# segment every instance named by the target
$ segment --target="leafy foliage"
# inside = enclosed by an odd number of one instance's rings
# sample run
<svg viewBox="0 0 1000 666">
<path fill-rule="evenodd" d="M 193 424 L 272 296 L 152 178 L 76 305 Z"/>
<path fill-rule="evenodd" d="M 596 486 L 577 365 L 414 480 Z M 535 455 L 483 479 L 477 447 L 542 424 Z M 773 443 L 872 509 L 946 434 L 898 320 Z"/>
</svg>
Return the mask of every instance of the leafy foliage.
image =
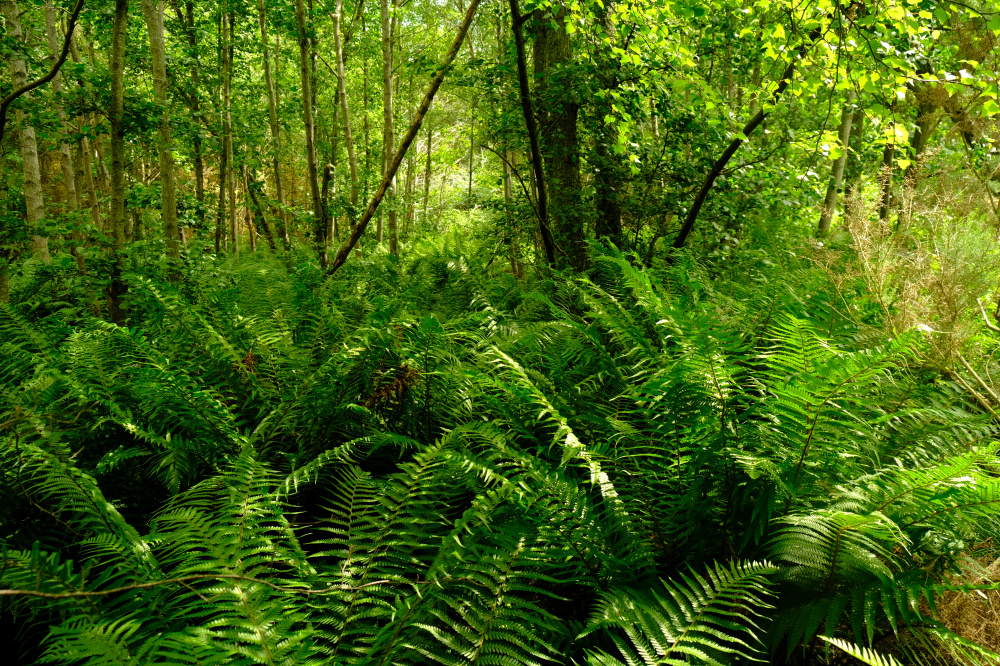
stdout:
<svg viewBox="0 0 1000 666">
<path fill-rule="evenodd" d="M 22 621 L 46 624 L 45 663 L 394 664 L 728 664 L 746 660 L 813 658 L 820 637 L 854 642 L 861 656 L 889 631 L 925 642 L 948 633 L 929 607 L 968 547 L 997 537 L 994 427 L 947 384 L 929 385 L 910 364 L 924 343 L 919 337 L 825 336 L 789 290 L 755 313 L 735 298 L 700 297 L 688 264 L 661 275 L 635 267 L 625 256 L 607 251 L 589 276 L 526 283 L 488 276 L 456 243 L 440 241 L 406 263 L 375 256 L 325 281 L 307 264 L 288 270 L 276 261 L 234 262 L 182 289 L 136 277 L 130 298 L 137 329 L 93 321 L 70 328 L 56 316 L 33 319 L 14 307 L 1 306 L 3 500 L 26 520 L 5 526 L 2 570 L 4 609 Z"/>
</svg>

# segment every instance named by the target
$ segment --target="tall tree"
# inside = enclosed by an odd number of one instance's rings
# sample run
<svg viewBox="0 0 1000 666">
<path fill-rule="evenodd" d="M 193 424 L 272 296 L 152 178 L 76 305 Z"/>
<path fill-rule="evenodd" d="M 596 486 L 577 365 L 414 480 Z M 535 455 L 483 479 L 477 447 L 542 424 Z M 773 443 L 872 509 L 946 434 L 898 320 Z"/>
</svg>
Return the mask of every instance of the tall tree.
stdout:
<svg viewBox="0 0 1000 666">
<path fill-rule="evenodd" d="M 158 146 L 161 190 L 162 194 L 162 217 L 167 256 L 176 259 L 180 257 L 180 251 L 173 150 L 170 121 L 171 115 L 168 93 L 168 85 L 166 61 L 166 50 L 163 13 L 163 5 L 155 0 L 141 0 L 142 8 L 149 36 L 154 93 L 157 102 L 161 107 L 158 128 Z"/>
<path fill-rule="evenodd" d="M 829 181 L 818 227 L 818 236 L 825 236 L 829 231 L 836 203 L 848 156 L 852 122 L 854 113 L 853 105 L 854 99 L 854 94 L 851 90 L 843 108 L 838 134 L 840 146 L 840 153 L 833 163 L 831 170 L 831 176 Z"/>
<path fill-rule="evenodd" d="M 537 10 L 536 17 L 538 24 L 534 46 L 534 69 L 542 130 L 540 136 L 545 168 L 545 185 L 548 197 L 548 210 L 556 252 L 555 265 L 582 271 L 586 266 L 586 246 L 582 213 L 581 182 L 577 120 L 579 107 L 572 97 L 570 81 L 565 74 L 565 68 L 571 64 L 573 54 L 571 36 L 567 29 L 566 21 L 568 9 L 561 5 L 553 5 L 550 13 L 546 10 Z"/>
<path fill-rule="evenodd" d="M 268 99 L 268 113 L 270 134 L 272 139 L 271 158 L 275 194 L 279 207 L 279 217 L 280 225 L 277 233 L 287 248 L 290 243 L 287 230 L 288 224 L 281 173 L 280 157 L 281 149 L 281 141 L 277 111 L 277 95 L 275 83 L 272 76 L 270 61 L 266 14 L 264 0 L 258 0 L 257 5 L 265 81 Z"/>
<path fill-rule="evenodd" d="M 122 252 L 126 242 L 125 226 L 126 222 L 125 207 L 126 186 L 125 181 L 125 128 L 124 105 L 124 75 L 128 14 L 128 0 L 115 0 L 115 11 L 113 23 L 110 60 L 111 80 L 110 103 L 108 114 L 111 131 L 111 195 L 110 228 L 113 239 L 113 256 L 112 279 L 107 290 L 108 311 L 111 321 L 120 325 L 126 322 L 120 299 L 127 291 L 122 278 L 123 262 Z"/>
<path fill-rule="evenodd" d="M 391 25 L 390 7 L 389 0 L 381 0 L 381 40 L 383 59 L 383 175 L 387 173 L 394 150 L 393 74 L 393 33 Z M 388 188 L 386 194 L 386 201 L 389 206 L 388 212 L 390 251 L 393 255 L 398 255 L 398 244 L 397 215 L 394 207 L 395 185 L 395 176 L 389 179 Z"/>
<path fill-rule="evenodd" d="M 48 239 L 39 233 L 39 228 L 46 215 L 46 210 L 41 182 L 41 169 L 38 150 L 38 144 L 34 127 L 27 122 L 27 116 L 20 104 L 15 107 L 15 119 L 18 125 L 19 144 L 22 161 L 23 187 L 26 205 L 26 217 L 29 228 L 33 234 L 32 249 L 42 259 L 46 262 L 50 261 Z M 21 13 L 15 0 L 1 0 L 0 4 L 10 36 L 18 44 L 23 44 L 25 39 L 20 20 Z M 27 67 L 24 58 L 15 56 L 10 59 L 12 88 L 16 91 L 28 85 Z M 21 99 L 22 103 L 28 96 L 24 95 Z"/>
<path fill-rule="evenodd" d="M 358 169 L 350 117 L 350 112 L 346 87 L 346 78 L 341 33 L 341 23 L 343 0 L 337 0 L 336 8 L 333 17 L 333 25 L 338 85 L 338 97 L 343 120 L 345 146 L 347 151 L 351 182 L 350 201 L 352 208 L 357 205 L 359 186 Z"/>
<path fill-rule="evenodd" d="M 509 0 L 511 15 L 512 33 L 514 38 L 517 70 L 517 75 L 522 112 L 528 134 L 532 165 L 531 180 L 537 204 L 535 210 L 539 224 L 539 231 L 544 246 L 547 263 L 551 265 L 555 265 L 555 246 L 549 225 L 548 202 L 538 130 L 530 92 L 526 61 L 526 52 L 522 25 L 525 18 L 520 13 L 518 0 Z"/>
<path fill-rule="evenodd" d="M 61 139 L 59 145 L 59 153 L 65 196 L 65 202 L 69 210 L 74 211 L 78 209 L 80 204 L 70 145 L 66 138 L 71 129 L 63 106 L 59 99 L 62 89 L 62 81 L 61 72 L 56 72 L 52 80 L 52 89 L 56 96 L 54 105 L 59 122 L 59 132 Z M 57 33 L 54 4 L 52 0 L 45 0 L 45 11 L 47 39 L 51 59 L 54 64 L 60 56 L 61 45 Z"/>
<path fill-rule="evenodd" d="M 225 179 L 228 185 L 229 215 L 229 251 L 233 254 L 239 254 L 239 243 L 237 229 L 236 185 L 233 142 L 234 144 L 231 108 L 231 94 L 234 51 L 233 20 L 233 12 L 228 6 L 222 20 L 223 34 L 223 47 L 225 62 L 225 70 L 223 74 L 223 125 L 226 172 Z"/>
<path fill-rule="evenodd" d="M 311 197 L 314 240 L 321 266 L 325 269 L 328 264 L 326 244 L 326 231 L 323 224 L 322 203 L 317 162 L 316 139 L 313 109 L 311 60 L 310 43 L 305 8 L 303 0 L 295 0 L 295 12 L 300 60 L 300 77 L 302 93 L 303 121 L 304 119 L 307 159 L 307 175 Z"/>
</svg>

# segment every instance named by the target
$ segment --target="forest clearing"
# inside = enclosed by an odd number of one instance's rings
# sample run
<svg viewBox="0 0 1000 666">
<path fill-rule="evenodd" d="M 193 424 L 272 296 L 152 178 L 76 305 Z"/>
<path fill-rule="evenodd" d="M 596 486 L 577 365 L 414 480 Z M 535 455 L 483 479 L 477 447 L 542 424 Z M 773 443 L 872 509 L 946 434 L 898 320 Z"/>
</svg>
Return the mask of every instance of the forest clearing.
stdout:
<svg viewBox="0 0 1000 666">
<path fill-rule="evenodd" d="M 993 0 L 487 0 L 0 0 L 0 628 L 7 664 L 455 665 L 1000 665 L 1000 43 L 1000 4 Z"/>
</svg>

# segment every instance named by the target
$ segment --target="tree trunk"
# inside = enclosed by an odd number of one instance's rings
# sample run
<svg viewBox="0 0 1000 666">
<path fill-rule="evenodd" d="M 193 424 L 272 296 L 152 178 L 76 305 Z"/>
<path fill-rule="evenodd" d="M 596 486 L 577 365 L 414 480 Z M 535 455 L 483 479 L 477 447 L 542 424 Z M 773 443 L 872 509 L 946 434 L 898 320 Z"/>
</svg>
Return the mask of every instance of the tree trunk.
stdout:
<svg viewBox="0 0 1000 666">
<path fill-rule="evenodd" d="M 469 158 L 468 171 L 467 194 L 467 203 L 470 212 L 473 206 L 473 176 L 475 127 L 475 115 L 477 100 L 471 104 L 469 130 Z"/>
<path fill-rule="evenodd" d="M 308 177 L 312 205 L 314 241 L 321 268 L 326 269 L 328 265 L 326 246 L 325 229 L 322 222 L 322 205 L 319 185 L 311 86 L 310 57 L 310 47 L 307 29 L 305 9 L 303 0 L 295 0 L 296 23 L 300 55 L 300 73 L 302 92 L 303 115 L 306 141 Z"/>
<path fill-rule="evenodd" d="M 271 70 L 265 6 L 263 0 L 258 0 L 257 5 L 259 26 L 264 67 L 265 83 L 268 99 L 269 127 L 272 140 L 272 165 L 275 195 L 279 204 L 278 227 L 278 234 L 286 249 L 291 245 L 287 230 L 287 214 L 282 182 L 279 157 L 281 150 L 281 142 L 277 111 L 277 94 Z"/>
<path fill-rule="evenodd" d="M 194 61 L 189 69 L 190 91 L 190 107 L 194 118 L 200 122 L 201 118 L 199 87 L 199 81 L 198 44 L 194 18 L 194 0 L 185 0 L 185 12 L 182 16 L 178 5 L 177 8 L 178 18 L 185 30 Z M 196 215 L 200 224 L 204 223 L 205 216 L 204 203 L 204 162 L 201 133 L 196 130 L 192 137 L 193 157 L 195 172 L 196 200 L 200 203 Z"/>
<path fill-rule="evenodd" d="M 383 176 L 387 173 L 394 150 L 394 123 L 392 78 L 393 70 L 393 36 L 390 24 L 389 0 L 381 0 L 381 38 L 383 61 Z M 395 176 L 390 179 L 386 195 L 386 202 L 389 206 L 388 217 L 390 253 L 398 256 L 397 214 L 394 208 L 395 188 Z"/>
<path fill-rule="evenodd" d="M 623 189 L 622 166 L 609 147 L 616 140 L 614 127 L 599 120 L 612 114 L 612 95 L 605 95 L 598 105 L 596 114 L 601 131 L 595 142 L 594 189 L 596 214 L 595 236 L 599 239 L 605 238 L 618 247 L 624 247 L 620 193 Z M 618 76 L 619 68 L 613 65 L 615 59 L 611 51 L 616 45 L 613 37 L 617 31 L 611 15 L 606 6 L 598 11 L 597 18 L 605 33 L 612 38 L 599 48 L 603 65 L 598 67 L 600 85 L 604 91 L 616 90 L 619 84 Z M 654 116 L 654 135 L 656 134 L 655 113 Z"/>
<path fill-rule="evenodd" d="M 333 18 L 333 24 L 338 82 L 338 96 L 343 117 L 344 137 L 349 164 L 351 183 L 350 203 L 352 207 L 351 216 L 352 223 L 355 212 L 353 208 L 357 206 L 359 187 L 358 169 L 354 143 L 350 120 L 350 114 L 346 88 L 346 79 L 341 34 L 341 19 L 343 0 L 337 0 L 336 9 Z"/>
<path fill-rule="evenodd" d="M 840 143 L 841 153 L 832 165 L 831 174 L 818 227 L 818 233 L 820 237 L 825 236 L 829 231 L 836 204 L 838 194 L 848 156 L 853 115 L 854 94 L 852 90 L 848 95 L 842 112 L 842 116 L 838 134 Z"/>
<path fill-rule="evenodd" d="M 429 123 L 427 131 L 426 161 L 424 179 L 423 218 L 423 223 L 426 225 L 428 221 L 428 208 L 432 174 L 432 146 L 433 132 Z"/>
<path fill-rule="evenodd" d="M 113 246 L 112 278 L 107 291 L 108 312 L 111 321 L 119 325 L 125 325 L 125 315 L 121 305 L 121 298 L 127 290 L 121 275 L 123 264 L 122 251 L 126 244 L 125 225 L 125 138 L 124 115 L 124 72 L 128 14 L 128 0 L 115 0 L 115 12 L 112 31 L 112 41 L 110 58 L 111 82 L 109 117 L 111 129 L 111 197 L 110 228 L 114 240 Z"/>
<path fill-rule="evenodd" d="M 586 266 L 586 245 L 583 226 L 577 126 L 578 106 L 565 92 L 571 81 L 565 78 L 552 80 L 561 67 L 569 64 L 572 59 L 571 37 L 566 30 L 566 7 L 553 7 L 555 26 L 544 16 L 541 20 L 534 45 L 534 72 L 537 83 L 536 94 L 540 103 L 541 145 L 545 168 L 550 226 L 556 250 L 556 265 L 582 271 Z"/>
<path fill-rule="evenodd" d="M 272 251 L 276 251 L 276 243 L 270 227 L 267 221 L 265 212 L 259 201 L 257 194 L 260 190 L 260 186 L 253 171 L 244 166 L 247 171 L 247 188 L 254 210 L 254 224 L 263 230 L 268 243 Z"/>
<path fill-rule="evenodd" d="M 231 90 L 234 50 L 233 21 L 233 12 L 226 12 L 223 17 L 223 44 L 225 63 L 225 69 L 223 81 L 223 99 L 224 145 L 226 156 L 229 208 L 229 235 L 230 241 L 229 250 L 231 254 L 238 255 L 239 249 L 238 229 L 237 225 L 236 186 L 231 109 Z"/>
<path fill-rule="evenodd" d="M 508 244 L 511 268 L 514 276 L 518 278 L 523 277 L 523 269 L 520 258 L 521 254 L 520 237 L 512 207 L 512 185 L 511 181 L 512 173 L 508 162 L 512 162 L 513 153 L 505 151 L 505 158 L 502 162 L 503 176 L 503 190 L 506 216 L 509 229 L 510 239 Z"/>
<path fill-rule="evenodd" d="M 162 107 L 158 130 L 158 143 L 161 191 L 162 191 L 162 217 L 167 256 L 176 260 L 180 257 L 179 236 L 177 217 L 176 192 L 174 173 L 173 145 L 171 136 L 164 28 L 162 5 L 155 0 L 142 0 L 142 7 L 149 35 L 154 91 L 157 103 Z"/>
<path fill-rule="evenodd" d="M 523 18 L 520 14 L 517 0 L 508 0 L 511 11 L 512 32 L 514 37 L 516 54 L 519 90 L 523 116 L 525 120 L 529 141 L 532 165 L 531 180 L 536 185 L 535 190 L 537 204 L 536 213 L 539 223 L 539 229 L 545 252 L 547 262 L 551 265 L 555 265 L 555 248 L 548 217 L 548 204 L 537 125 L 532 105 L 526 66 L 526 57 L 522 26 Z"/>
<path fill-rule="evenodd" d="M 81 206 L 77 187 L 70 146 L 65 137 L 70 129 L 62 104 L 58 101 L 62 86 L 61 73 L 57 72 L 51 82 L 52 90 L 56 97 L 55 107 L 60 123 L 60 134 L 63 139 L 60 143 L 60 164 L 63 176 L 67 207 L 71 211 L 75 211 Z M 62 47 L 58 38 L 56 29 L 54 5 L 52 0 L 45 0 L 45 7 L 46 27 L 50 56 L 54 61 L 58 58 Z"/>
<path fill-rule="evenodd" d="M 363 99 L 364 103 L 363 124 L 363 130 L 365 150 L 365 168 L 364 195 L 367 199 L 368 191 L 368 179 L 370 175 L 371 162 L 370 139 L 369 114 L 369 97 L 368 74 L 368 60 L 366 55 L 363 59 L 362 63 L 363 67 Z"/>
<path fill-rule="evenodd" d="M 215 244 L 215 252 L 217 256 L 227 249 L 227 236 L 226 225 L 228 218 L 227 212 L 227 184 L 229 171 L 228 152 L 226 148 L 225 113 L 218 113 L 218 128 L 220 143 L 218 159 L 219 163 L 217 176 L 218 180 L 218 193 L 216 217 Z M 220 74 L 225 81 L 226 76 L 228 53 L 226 46 L 225 33 L 226 29 L 224 12 L 220 11 L 218 22 L 218 64 Z M 213 96 L 213 103 L 218 110 L 219 105 L 217 97 Z"/>
<path fill-rule="evenodd" d="M 879 219 L 884 221 L 888 219 L 892 188 L 893 165 L 895 154 L 895 145 L 894 140 L 886 143 L 883 153 L 881 175 L 880 173 L 881 188 L 881 192 L 879 212 Z"/>
<path fill-rule="evenodd" d="M 31 248 L 47 264 L 50 260 L 47 237 L 39 235 L 39 227 L 46 216 L 46 211 L 41 181 L 41 170 L 37 140 L 34 127 L 28 124 L 22 105 L 16 105 L 15 110 L 15 119 L 19 128 L 19 140 L 23 171 L 23 187 L 26 203 L 26 217 L 29 229 L 33 234 Z M 10 37 L 16 41 L 23 42 L 24 38 L 20 21 L 20 11 L 15 0 L 3 0 L 0 3 Z M 27 67 L 25 61 L 19 57 L 10 59 L 12 86 L 15 91 L 28 83 Z M 22 99 L 27 98 L 27 93 Z"/>
<path fill-rule="evenodd" d="M 95 227 L 99 230 L 103 230 L 101 219 L 97 189 L 91 163 L 94 155 L 93 149 L 88 138 L 84 135 L 79 142 L 76 155 L 78 193 L 80 197 L 82 206 L 82 195 L 79 190 L 80 183 L 86 182 L 89 199 L 88 204 Z M 75 34 L 70 49 L 72 59 L 75 64 L 80 64 L 82 59 L 76 43 Z M 85 125 L 86 116 L 81 116 L 76 123 L 79 130 Z M 83 80 L 77 82 L 81 88 L 84 84 Z"/>
</svg>

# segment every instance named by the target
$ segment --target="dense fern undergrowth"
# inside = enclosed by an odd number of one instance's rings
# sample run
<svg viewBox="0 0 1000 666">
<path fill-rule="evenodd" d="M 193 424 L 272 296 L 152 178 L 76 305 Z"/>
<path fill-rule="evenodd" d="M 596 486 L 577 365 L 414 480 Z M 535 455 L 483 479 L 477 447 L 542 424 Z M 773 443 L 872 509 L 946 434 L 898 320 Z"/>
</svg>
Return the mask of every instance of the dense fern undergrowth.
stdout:
<svg viewBox="0 0 1000 666">
<path fill-rule="evenodd" d="M 304 257 L 260 255 L 222 262 L 195 251 L 172 282 L 154 266 L 136 266 L 128 276 L 129 329 L 88 317 L 85 299 L 51 270 L 21 277 L 12 306 L 0 306 L 0 512 L 3 534 L 0 607 L 20 663 L 95 664 L 645 664 L 846 663 L 855 658 L 921 663 L 997 663 L 997 656 L 951 632 L 934 617 L 936 594 L 971 586 L 969 556 L 988 556 L 999 531 L 995 427 L 958 388 L 923 367 L 921 332 L 881 335 L 838 317 L 822 273 L 793 263 L 727 281 L 683 257 L 663 270 L 643 269 L 633 258 L 596 247 L 589 274 L 517 280 L 452 237 L 414 247 L 403 261 L 384 255 L 355 260 L 330 280 Z"/>
</svg>

